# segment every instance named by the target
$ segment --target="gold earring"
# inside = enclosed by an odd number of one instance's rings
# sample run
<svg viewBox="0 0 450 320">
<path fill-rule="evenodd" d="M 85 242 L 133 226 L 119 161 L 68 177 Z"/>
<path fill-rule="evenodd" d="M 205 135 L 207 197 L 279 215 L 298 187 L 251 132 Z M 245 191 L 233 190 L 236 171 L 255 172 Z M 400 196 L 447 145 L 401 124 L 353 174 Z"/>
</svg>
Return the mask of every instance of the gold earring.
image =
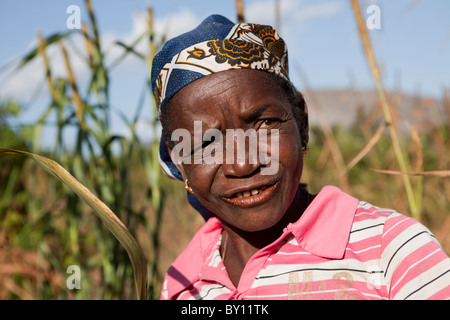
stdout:
<svg viewBox="0 0 450 320">
<path fill-rule="evenodd" d="M 188 185 L 188 179 L 186 179 L 185 182 L 185 189 L 188 193 L 193 194 L 194 192 L 192 188 Z"/>
<path fill-rule="evenodd" d="M 303 152 L 303 157 L 305 157 L 307 152 L 308 150 L 309 152 L 309 146 L 306 145 L 306 146 L 302 148 Z"/>
</svg>

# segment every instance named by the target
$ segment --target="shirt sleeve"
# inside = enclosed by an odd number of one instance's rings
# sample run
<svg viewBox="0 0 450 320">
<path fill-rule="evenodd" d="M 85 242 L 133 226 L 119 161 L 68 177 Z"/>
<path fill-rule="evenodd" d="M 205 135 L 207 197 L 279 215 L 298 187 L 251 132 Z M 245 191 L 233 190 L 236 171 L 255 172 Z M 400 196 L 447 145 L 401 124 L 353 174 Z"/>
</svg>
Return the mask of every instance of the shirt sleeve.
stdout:
<svg viewBox="0 0 450 320">
<path fill-rule="evenodd" d="M 388 217 L 385 223 L 382 240 L 382 261 L 385 279 L 388 286 L 389 294 L 389 298 L 395 300 L 423 300 L 427 299 L 438 300 L 450 299 L 450 259 L 439 244 L 436 239 L 428 229 L 417 221 L 409 217 L 396 213 Z"/>
</svg>

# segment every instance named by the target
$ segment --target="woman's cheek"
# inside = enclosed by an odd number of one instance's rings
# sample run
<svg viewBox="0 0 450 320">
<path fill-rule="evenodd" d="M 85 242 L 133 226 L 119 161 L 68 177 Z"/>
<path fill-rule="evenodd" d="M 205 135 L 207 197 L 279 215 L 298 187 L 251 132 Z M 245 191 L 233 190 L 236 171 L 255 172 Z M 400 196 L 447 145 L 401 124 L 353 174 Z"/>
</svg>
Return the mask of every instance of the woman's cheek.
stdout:
<svg viewBox="0 0 450 320">
<path fill-rule="evenodd" d="M 211 187 L 216 173 L 219 165 L 215 164 L 192 164 L 185 166 L 185 170 L 186 176 L 189 181 L 191 186 L 201 198 L 202 196 L 211 193 Z"/>
<path fill-rule="evenodd" d="M 296 167 L 302 164 L 302 148 L 300 138 L 298 134 L 296 135 L 294 130 L 284 131 L 280 130 L 278 134 L 271 136 L 270 143 L 267 149 L 270 150 L 270 157 L 273 161 L 277 161 L 279 165 L 287 168 L 292 167 Z"/>
</svg>

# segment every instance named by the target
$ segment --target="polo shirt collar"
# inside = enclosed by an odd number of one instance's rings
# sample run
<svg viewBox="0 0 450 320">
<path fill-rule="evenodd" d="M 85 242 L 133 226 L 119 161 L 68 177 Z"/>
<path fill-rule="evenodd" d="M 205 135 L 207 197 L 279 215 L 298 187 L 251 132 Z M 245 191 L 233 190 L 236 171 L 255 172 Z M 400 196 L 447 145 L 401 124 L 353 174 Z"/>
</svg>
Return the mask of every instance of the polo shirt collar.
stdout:
<svg viewBox="0 0 450 320">
<path fill-rule="evenodd" d="M 294 236 L 299 246 L 309 253 L 322 257 L 332 259 L 343 259 L 355 213 L 358 204 L 358 200 L 341 191 L 338 187 L 325 186 L 316 196 L 297 222 L 289 224 L 281 237 L 269 246 L 276 246 L 290 234 Z M 210 218 L 194 237 L 187 249 L 179 256 L 168 271 L 169 276 L 177 280 L 169 283 L 170 291 L 173 295 L 183 290 L 195 281 L 195 279 L 204 278 L 216 279 L 218 277 L 217 268 L 209 266 L 206 262 L 215 249 L 223 227 L 217 218 Z M 225 274 L 219 279 L 232 287 L 231 282 Z"/>
<path fill-rule="evenodd" d="M 333 259 L 342 259 L 344 256 L 352 225 L 355 212 L 359 201 L 355 198 L 345 193 L 338 188 L 333 186 L 325 186 L 316 196 L 297 222 L 290 224 L 287 229 L 293 234 L 298 243 L 304 250 L 318 256 Z"/>
</svg>

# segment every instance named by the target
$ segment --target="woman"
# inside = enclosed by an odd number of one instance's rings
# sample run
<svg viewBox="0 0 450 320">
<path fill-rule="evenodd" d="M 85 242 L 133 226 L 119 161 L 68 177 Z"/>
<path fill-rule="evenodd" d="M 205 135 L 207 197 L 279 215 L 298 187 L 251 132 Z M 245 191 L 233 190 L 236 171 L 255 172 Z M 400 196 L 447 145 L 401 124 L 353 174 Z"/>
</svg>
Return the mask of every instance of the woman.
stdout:
<svg viewBox="0 0 450 320">
<path fill-rule="evenodd" d="M 286 44 L 271 27 L 253 24 L 234 24 L 222 16 L 215 15 L 207 18 L 195 29 L 169 41 L 153 60 L 152 83 L 163 129 L 160 150 L 161 167 L 170 177 L 184 181 L 189 201 L 208 220 L 167 272 L 161 295 L 161 299 L 442 299 L 450 297 L 450 260 L 428 230 L 416 221 L 392 210 L 379 208 L 358 200 L 331 186 L 326 186 L 316 195 L 311 195 L 299 184 L 303 167 L 303 159 L 308 149 L 308 124 L 306 104 L 302 96 L 289 81 Z"/>
</svg>

